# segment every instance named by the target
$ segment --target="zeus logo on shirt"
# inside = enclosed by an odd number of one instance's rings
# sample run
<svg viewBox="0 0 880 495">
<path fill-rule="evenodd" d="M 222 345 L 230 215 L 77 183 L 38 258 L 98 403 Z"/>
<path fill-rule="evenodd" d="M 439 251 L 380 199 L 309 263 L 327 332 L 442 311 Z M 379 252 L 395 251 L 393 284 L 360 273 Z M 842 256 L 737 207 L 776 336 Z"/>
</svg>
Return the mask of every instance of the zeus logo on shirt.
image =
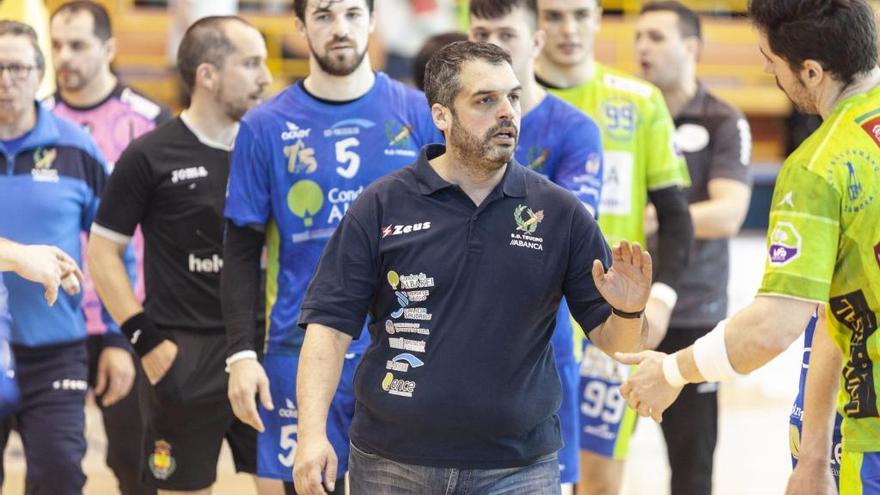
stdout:
<svg viewBox="0 0 880 495">
<path fill-rule="evenodd" d="M 172 177 L 171 179 L 172 183 L 176 183 L 188 180 L 193 180 L 206 177 L 208 176 L 208 172 L 204 166 L 199 166 L 197 167 L 190 167 L 172 171 Z"/>
<path fill-rule="evenodd" d="M 381 232 L 383 238 L 390 236 L 394 236 L 403 235 L 424 230 L 427 230 L 431 228 L 431 222 L 423 222 L 407 225 L 389 225 L 383 228 Z"/>
</svg>

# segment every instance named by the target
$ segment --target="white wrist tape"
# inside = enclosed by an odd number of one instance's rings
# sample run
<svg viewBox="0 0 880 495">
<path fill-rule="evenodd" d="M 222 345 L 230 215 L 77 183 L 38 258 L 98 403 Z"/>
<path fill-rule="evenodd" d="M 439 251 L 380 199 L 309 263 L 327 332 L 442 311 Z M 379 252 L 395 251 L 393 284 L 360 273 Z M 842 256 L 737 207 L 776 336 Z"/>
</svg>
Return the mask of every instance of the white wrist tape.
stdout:
<svg viewBox="0 0 880 495">
<path fill-rule="evenodd" d="M 242 360 L 249 359 L 257 360 L 257 353 L 252 350 L 243 350 L 235 353 L 229 357 L 225 361 L 225 372 L 230 373 L 230 366 L 234 363 Z"/>
<path fill-rule="evenodd" d="M 656 282 L 652 285 L 651 290 L 650 297 L 658 300 L 664 303 L 670 310 L 674 308 L 677 302 L 678 297 L 676 291 L 666 284 L 660 282 Z"/>
<path fill-rule="evenodd" d="M 688 382 L 683 376 L 680 371 L 677 360 L 677 353 L 667 355 L 663 360 L 662 365 L 663 374 L 666 380 L 669 384 L 675 387 L 681 387 L 688 383 Z"/>
<path fill-rule="evenodd" d="M 693 347 L 694 360 L 698 369 L 707 382 L 722 382 L 746 376 L 735 371 L 730 362 L 725 344 L 725 332 L 727 320 L 723 320 L 710 332 L 696 341 Z"/>
</svg>

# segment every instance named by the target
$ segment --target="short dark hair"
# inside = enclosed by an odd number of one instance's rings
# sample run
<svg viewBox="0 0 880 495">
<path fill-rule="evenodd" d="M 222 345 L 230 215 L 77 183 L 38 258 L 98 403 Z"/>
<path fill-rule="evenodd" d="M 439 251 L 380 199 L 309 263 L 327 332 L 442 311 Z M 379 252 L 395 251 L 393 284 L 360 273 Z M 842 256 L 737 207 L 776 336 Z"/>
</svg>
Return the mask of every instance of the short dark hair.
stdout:
<svg viewBox="0 0 880 495">
<path fill-rule="evenodd" d="M 641 10 L 641 14 L 652 12 L 668 11 L 676 14 L 678 18 L 678 26 L 682 38 L 695 37 L 700 40 L 703 40 L 701 21 L 699 15 L 691 9 L 680 2 L 675 0 L 667 0 L 648 3 L 644 5 Z"/>
<path fill-rule="evenodd" d="M 455 42 L 468 40 L 467 34 L 459 31 L 452 31 L 431 36 L 425 42 L 422 47 L 413 59 L 413 79 L 417 88 L 424 91 L 425 83 L 425 71 L 428 62 L 435 52 L 447 45 Z"/>
<path fill-rule="evenodd" d="M 106 41 L 113 36 L 110 17 L 105 7 L 100 4 L 93 1 L 85 0 L 77 0 L 63 4 L 52 14 L 51 19 L 54 19 L 59 13 L 65 13 L 88 12 L 92 17 L 94 22 L 93 33 L 96 37 L 102 41 Z"/>
<path fill-rule="evenodd" d="M 240 22 L 251 27 L 249 22 L 238 16 L 208 16 L 200 19 L 193 23 L 186 31 L 179 46 L 177 57 L 177 66 L 186 89 L 191 95 L 195 86 L 196 72 L 200 64 L 207 63 L 222 68 L 227 56 L 233 52 L 235 47 L 226 32 L 225 25 L 231 22 Z"/>
<path fill-rule="evenodd" d="M 522 8 L 536 19 L 538 10 L 537 7 L 537 0 L 470 0 L 469 13 L 476 18 L 489 20 L 496 19 L 506 16 L 518 8 Z"/>
<path fill-rule="evenodd" d="M 45 58 L 40 48 L 37 34 L 35 30 L 30 26 L 21 22 L 5 19 L 0 19 L 0 36 L 10 36 L 25 37 L 29 39 L 33 47 L 35 54 L 35 58 L 34 62 L 37 68 L 41 71 L 45 69 Z"/>
<path fill-rule="evenodd" d="M 877 33 L 873 11 L 865 0 L 749 0 L 749 15 L 756 27 L 766 35 L 771 50 L 786 61 L 793 71 L 801 70 L 803 62 L 808 59 L 815 60 L 844 84 L 852 83 L 856 75 L 868 72 L 877 65 Z"/>
<path fill-rule="evenodd" d="M 425 83 L 425 92 L 429 105 L 440 104 L 454 111 L 454 101 L 461 89 L 460 73 L 464 63 L 473 60 L 483 60 L 493 65 L 512 64 L 510 55 L 503 49 L 493 44 L 488 43 L 465 41 L 459 41 L 447 45 L 441 48 L 432 56 L 427 65 L 424 73 Z"/>
<path fill-rule="evenodd" d="M 295 15 L 304 23 L 306 21 L 305 17 L 305 13 L 309 0 L 294 0 L 293 5 Z M 367 6 L 369 12 L 372 13 L 374 6 L 374 0 L 364 0 Z M 323 2 L 328 6 L 334 3 L 338 2 L 343 0 L 311 0 L 314 1 Z"/>
</svg>

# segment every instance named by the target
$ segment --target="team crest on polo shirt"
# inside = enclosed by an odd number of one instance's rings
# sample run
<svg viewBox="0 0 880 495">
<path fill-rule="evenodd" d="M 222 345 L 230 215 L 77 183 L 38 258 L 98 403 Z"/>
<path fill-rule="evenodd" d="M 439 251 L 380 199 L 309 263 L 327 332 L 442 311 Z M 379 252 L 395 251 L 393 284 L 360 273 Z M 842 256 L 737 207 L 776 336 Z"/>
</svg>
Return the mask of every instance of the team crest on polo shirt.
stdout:
<svg viewBox="0 0 880 495">
<path fill-rule="evenodd" d="M 41 182 L 59 182 L 58 170 L 52 167 L 58 155 L 57 149 L 53 148 L 38 148 L 33 154 L 33 168 L 31 172 L 34 181 Z"/>
<path fill-rule="evenodd" d="M 543 251 L 543 238 L 534 235 L 537 230 L 539 225 L 544 218 L 544 210 L 534 211 L 526 205 L 520 204 L 514 210 L 514 219 L 516 223 L 515 231 L 511 235 L 510 246 L 516 246 L 539 251 Z"/>
<path fill-rule="evenodd" d="M 157 440 L 154 445 L 154 452 L 149 457 L 149 467 L 151 471 L 156 479 L 165 480 L 173 474 L 176 468 L 176 462 L 174 458 L 171 454 L 172 445 L 164 440 Z"/>
</svg>

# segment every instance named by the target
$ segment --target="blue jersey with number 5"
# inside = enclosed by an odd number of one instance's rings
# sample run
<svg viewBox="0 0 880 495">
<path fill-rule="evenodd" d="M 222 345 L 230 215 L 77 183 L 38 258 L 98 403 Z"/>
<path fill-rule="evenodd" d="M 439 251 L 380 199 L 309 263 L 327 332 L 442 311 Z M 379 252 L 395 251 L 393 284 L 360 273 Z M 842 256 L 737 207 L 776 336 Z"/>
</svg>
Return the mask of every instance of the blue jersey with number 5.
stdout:
<svg viewBox="0 0 880 495">
<path fill-rule="evenodd" d="M 429 108 L 423 94 L 377 72 L 374 85 L 366 94 L 354 101 L 338 103 L 316 99 L 305 91 L 301 82 L 289 87 L 272 99 L 247 114 L 242 121 L 232 156 L 225 216 L 237 225 L 265 225 L 267 234 L 267 353 L 298 354 L 305 333 L 297 327 L 301 301 L 325 244 L 350 206 L 366 187 L 375 180 L 416 160 L 420 148 L 427 143 L 442 142 L 442 136 L 433 124 Z M 357 352 L 370 342 L 362 337 L 350 352 Z"/>
</svg>

